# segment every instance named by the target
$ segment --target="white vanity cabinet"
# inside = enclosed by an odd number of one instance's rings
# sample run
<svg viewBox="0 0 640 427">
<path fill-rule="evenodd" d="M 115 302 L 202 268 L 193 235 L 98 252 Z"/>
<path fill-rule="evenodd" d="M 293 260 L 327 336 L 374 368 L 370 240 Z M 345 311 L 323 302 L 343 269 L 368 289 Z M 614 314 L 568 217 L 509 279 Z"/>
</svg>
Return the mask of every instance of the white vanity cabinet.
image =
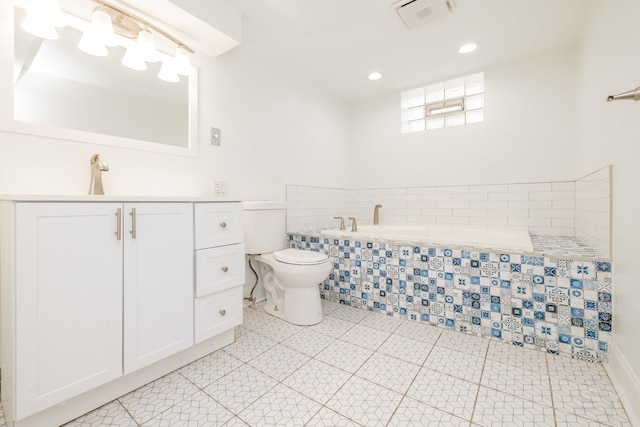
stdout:
<svg viewBox="0 0 640 427">
<path fill-rule="evenodd" d="M 0 201 L 0 245 L 2 400 L 8 421 L 15 426 L 49 426 L 62 424 L 233 342 L 234 328 L 242 322 L 242 286 L 244 282 L 244 248 L 242 242 L 241 203 L 222 203 L 110 201 L 99 202 L 59 201 Z M 210 236 L 219 233 L 225 238 L 209 247 L 196 248 L 199 232 Z M 205 212 L 205 221 L 200 221 L 198 212 Z"/>
</svg>

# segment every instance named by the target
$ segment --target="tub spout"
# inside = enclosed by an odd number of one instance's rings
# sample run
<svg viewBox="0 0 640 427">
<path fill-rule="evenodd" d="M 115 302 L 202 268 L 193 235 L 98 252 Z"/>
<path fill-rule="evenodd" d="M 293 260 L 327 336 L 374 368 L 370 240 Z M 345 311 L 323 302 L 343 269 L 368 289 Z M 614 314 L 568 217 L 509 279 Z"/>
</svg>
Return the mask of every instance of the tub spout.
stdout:
<svg viewBox="0 0 640 427">
<path fill-rule="evenodd" d="M 358 231 L 357 226 L 356 218 L 352 217 L 347 218 L 350 220 L 351 220 L 351 230 L 352 232 L 356 232 Z"/>
<path fill-rule="evenodd" d="M 340 221 L 339 231 L 340 230 L 345 230 L 345 221 L 343 217 L 335 216 L 334 219 L 339 219 Z"/>
<path fill-rule="evenodd" d="M 635 88 L 635 89 L 615 95 L 608 96 L 607 98 L 607 102 L 610 102 L 616 100 L 633 100 L 637 101 L 640 100 L 640 87 Z"/>
<path fill-rule="evenodd" d="M 104 190 L 102 182 L 102 172 L 109 171 L 109 167 L 107 163 L 100 160 L 100 154 L 94 154 L 91 158 L 91 180 L 88 195 L 105 195 Z"/>
<path fill-rule="evenodd" d="M 379 225 L 379 209 L 383 207 L 381 204 L 376 204 L 374 208 L 373 221 L 373 225 Z"/>
</svg>

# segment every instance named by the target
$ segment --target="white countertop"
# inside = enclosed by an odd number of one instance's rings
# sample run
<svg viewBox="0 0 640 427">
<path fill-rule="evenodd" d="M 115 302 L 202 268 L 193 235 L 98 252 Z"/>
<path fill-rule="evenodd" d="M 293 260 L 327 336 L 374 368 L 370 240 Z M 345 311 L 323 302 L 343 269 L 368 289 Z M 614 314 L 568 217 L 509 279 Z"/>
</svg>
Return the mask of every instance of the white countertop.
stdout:
<svg viewBox="0 0 640 427">
<path fill-rule="evenodd" d="M 113 195 L 44 195 L 36 194 L 6 195 L 0 194 L 0 201 L 31 202 L 239 202 L 238 198 L 225 197 L 203 196 L 151 196 Z"/>
</svg>

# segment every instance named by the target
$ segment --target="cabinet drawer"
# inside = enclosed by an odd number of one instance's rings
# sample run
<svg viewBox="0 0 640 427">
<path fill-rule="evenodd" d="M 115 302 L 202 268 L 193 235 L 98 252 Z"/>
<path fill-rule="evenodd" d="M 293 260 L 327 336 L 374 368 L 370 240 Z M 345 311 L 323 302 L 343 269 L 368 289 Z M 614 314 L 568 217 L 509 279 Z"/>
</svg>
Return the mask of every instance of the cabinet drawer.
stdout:
<svg viewBox="0 0 640 427">
<path fill-rule="evenodd" d="M 195 204 L 195 248 L 200 249 L 233 244 L 243 242 L 243 218 L 242 203 L 238 202 L 231 203 L 199 203 Z"/>
<path fill-rule="evenodd" d="M 242 308 L 242 286 L 236 286 L 236 287 L 195 299 L 195 342 L 198 343 L 221 333 L 241 324 L 243 316 Z"/>
<path fill-rule="evenodd" d="M 231 287 L 244 284 L 245 278 L 244 251 L 244 244 L 238 244 L 234 245 L 226 246 L 216 248 L 204 249 L 196 251 L 196 297 L 205 296 L 209 294 L 227 289 Z"/>
</svg>

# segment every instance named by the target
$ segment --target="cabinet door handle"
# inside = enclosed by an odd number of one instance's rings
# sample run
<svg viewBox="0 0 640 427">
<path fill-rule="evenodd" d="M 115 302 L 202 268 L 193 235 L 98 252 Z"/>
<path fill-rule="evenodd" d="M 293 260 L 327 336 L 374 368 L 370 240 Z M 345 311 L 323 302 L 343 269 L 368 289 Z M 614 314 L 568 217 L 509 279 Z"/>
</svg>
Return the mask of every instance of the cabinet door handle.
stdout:
<svg viewBox="0 0 640 427">
<path fill-rule="evenodd" d="M 223 221 L 224 222 L 222 222 L 219 224 L 221 228 L 225 228 L 227 227 L 227 223 Z"/>
<path fill-rule="evenodd" d="M 122 240 L 122 210 L 121 208 L 117 208 L 116 216 L 117 220 L 116 233 L 115 232 L 118 241 Z"/>
<path fill-rule="evenodd" d="M 137 235 L 136 215 L 136 208 L 132 208 L 130 215 L 131 215 L 132 221 L 131 231 L 130 232 L 132 239 L 136 239 Z"/>
<path fill-rule="evenodd" d="M 221 269 L 222 271 L 226 273 L 227 271 L 228 273 L 229 268 L 227 266 L 223 266 Z"/>
<path fill-rule="evenodd" d="M 219 310 L 221 311 L 219 312 L 221 316 L 225 316 L 226 314 L 226 310 L 222 309 L 223 310 Z"/>
</svg>

